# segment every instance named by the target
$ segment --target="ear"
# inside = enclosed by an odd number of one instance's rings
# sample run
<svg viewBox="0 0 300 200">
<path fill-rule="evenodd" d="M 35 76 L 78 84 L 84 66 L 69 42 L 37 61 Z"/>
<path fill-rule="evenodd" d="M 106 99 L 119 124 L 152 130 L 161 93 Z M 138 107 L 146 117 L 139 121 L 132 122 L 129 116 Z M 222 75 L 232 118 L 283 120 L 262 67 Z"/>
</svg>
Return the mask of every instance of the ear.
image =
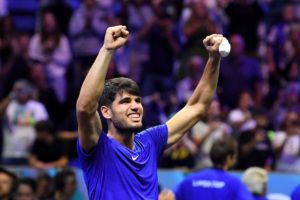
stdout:
<svg viewBox="0 0 300 200">
<path fill-rule="evenodd" d="M 111 109 L 109 107 L 105 106 L 101 106 L 100 109 L 102 116 L 106 119 L 111 119 L 112 115 Z"/>
</svg>

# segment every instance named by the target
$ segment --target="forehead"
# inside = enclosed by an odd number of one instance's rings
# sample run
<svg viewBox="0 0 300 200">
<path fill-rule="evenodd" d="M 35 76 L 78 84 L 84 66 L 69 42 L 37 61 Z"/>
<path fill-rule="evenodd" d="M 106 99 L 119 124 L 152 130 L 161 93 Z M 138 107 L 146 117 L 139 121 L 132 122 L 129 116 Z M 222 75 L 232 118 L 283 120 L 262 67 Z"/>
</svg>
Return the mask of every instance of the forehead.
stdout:
<svg viewBox="0 0 300 200">
<path fill-rule="evenodd" d="M 4 173 L 0 173 L 0 180 L 5 180 L 5 181 L 13 179 L 9 176 L 9 175 Z"/>
<path fill-rule="evenodd" d="M 138 96 L 128 93 L 130 92 L 123 91 L 121 91 L 117 93 L 115 97 L 115 101 L 116 101 L 126 98 L 131 98 L 135 99 L 136 98 L 140 98 L 140 96 Z"/>
</svg>

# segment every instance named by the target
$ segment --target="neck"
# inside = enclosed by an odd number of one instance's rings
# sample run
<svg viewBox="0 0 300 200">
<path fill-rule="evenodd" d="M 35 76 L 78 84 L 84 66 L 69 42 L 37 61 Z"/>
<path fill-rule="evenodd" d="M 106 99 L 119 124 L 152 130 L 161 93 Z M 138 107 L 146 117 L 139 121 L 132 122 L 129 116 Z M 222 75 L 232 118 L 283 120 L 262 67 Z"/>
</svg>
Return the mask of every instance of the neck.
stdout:
<svg viewBox="0 0 300 200">
<path fill-rule="evenodd" d="M 120 143 L 121 144 L 130 149 L 133 149 L 134 143 L 134 135 L 133 131 L 132 133 L 123 133 L 125 132 L 120 133 L 119 131 L 114 128 L 115 129 L 109 129 L 108 132 L 107 136 L 114 139 Z"/>
</svg>

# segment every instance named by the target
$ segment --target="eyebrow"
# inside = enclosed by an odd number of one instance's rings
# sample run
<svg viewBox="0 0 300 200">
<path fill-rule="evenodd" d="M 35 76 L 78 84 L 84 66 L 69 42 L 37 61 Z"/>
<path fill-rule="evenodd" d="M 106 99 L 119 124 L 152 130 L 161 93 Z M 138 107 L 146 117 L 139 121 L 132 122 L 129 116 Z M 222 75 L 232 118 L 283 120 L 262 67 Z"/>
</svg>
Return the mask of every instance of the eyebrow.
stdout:
<svg viewBox="0 0 300 200">
<path fill-rule="evenodd" d="M 119 103 L 123 103 L 127 101 L 131 101 L 131 98 L 129 97 L 125 97 L 119 101 Z M 133 99 L 136 101 L 142 102 L 141 101 L 142 98 L 141 97 L 137 97 Z"/>
</svg>

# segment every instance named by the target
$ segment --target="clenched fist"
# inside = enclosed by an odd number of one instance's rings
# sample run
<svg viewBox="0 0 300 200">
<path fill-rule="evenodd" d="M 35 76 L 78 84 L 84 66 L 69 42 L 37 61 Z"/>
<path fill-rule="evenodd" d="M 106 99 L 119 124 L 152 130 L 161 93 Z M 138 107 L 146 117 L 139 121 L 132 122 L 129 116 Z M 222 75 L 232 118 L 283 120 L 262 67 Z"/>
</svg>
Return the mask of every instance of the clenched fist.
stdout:
<svg viewBox="0 0 300 200">
<path fill-rule="evenodd" d="M 119 25 L 117 26 L 107 28 L 104 41 L 104 47 L 108 50 L 115 50 L 122 46 L 126 43 L 128 39 L 129 33 L 126 26 Z"/>
<path fill-rule="evenodd" d="M 205 47 L 208 52 L 210 57 L 219 57 L 221 56 L 219 52 L 219 47 L 223 39 L 223 35 L 219 34 L 214 34 L 207 36 L 203 41 L 203 43 Z"/>
</svg>

